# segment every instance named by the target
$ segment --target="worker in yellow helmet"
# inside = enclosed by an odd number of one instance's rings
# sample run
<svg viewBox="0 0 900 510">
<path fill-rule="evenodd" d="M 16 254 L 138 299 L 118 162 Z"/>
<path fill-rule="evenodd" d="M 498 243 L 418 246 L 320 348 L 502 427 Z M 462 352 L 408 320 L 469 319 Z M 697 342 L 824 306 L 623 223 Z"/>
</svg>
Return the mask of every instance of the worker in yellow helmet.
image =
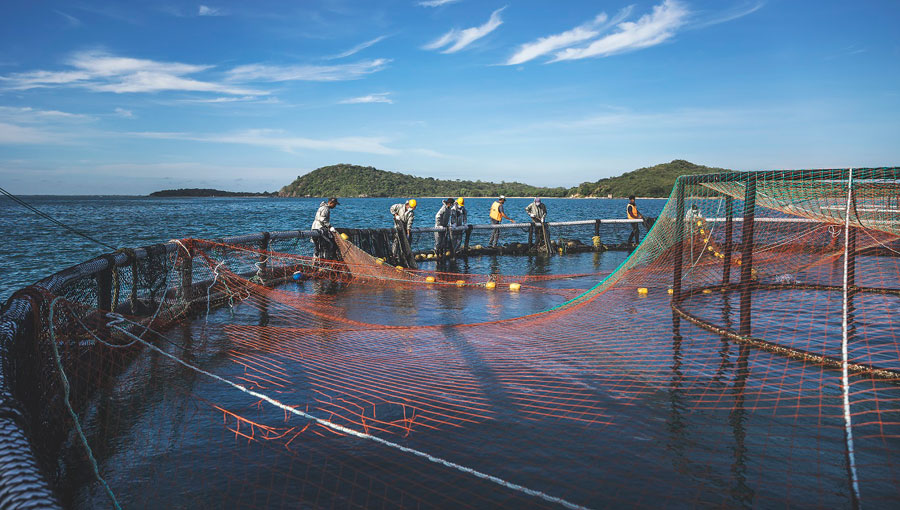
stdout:
<svg viewBox="0 0 900 510">
<path fill-rule="evenodd" d="M 459 196 L 456 200 L 451 209 L 451 229 L 456 228 L 465 227 L 467 224 L 467 211 L 464 205 L 464 198 Z M 458 251 L 462 240 L 463 235 L 461 230 L 452 230 L 452 238 L 454 245 L 454 249 Z"/>
<path fill-rule="evenodd" d="M 503 205 L 507 199 L 501 194 L 497 201 L 494 202 L 491 207 L 490 212 L 491 223 L 495 225 L 500 224 L 503 218 L 505 218 L 511 222 L 514 221 L 504 213 Z M 494 228 L 489 243 L 489 247 L 496 247 L 498 243 L 500 234 L 500 229 Z"/>
<path fill-rule="evenodd" d="M 407 243 L 411 235 L 411 229 L 414 217 L 414 211 L 418 202 L 414 199 L 408 199 L 405 203 L 395 204 L 391 206 L 389 210 L 393 217 L 398 237 L 393 244 L 392 250 L 395 255 L 400 253 L 399 246 L 400 241 L 399 236 L 405 234 Z"/>
</svg>

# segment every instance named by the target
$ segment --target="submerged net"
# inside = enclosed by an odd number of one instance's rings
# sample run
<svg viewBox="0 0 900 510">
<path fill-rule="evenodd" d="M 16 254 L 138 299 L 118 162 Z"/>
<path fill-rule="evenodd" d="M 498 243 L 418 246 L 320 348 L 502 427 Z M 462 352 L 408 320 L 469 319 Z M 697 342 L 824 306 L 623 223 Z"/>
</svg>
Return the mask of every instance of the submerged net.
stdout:
<svg viewBox="0 0 900 510">
<path fill-rule="evenodd" d="M 98 310 L 99 279 L 91 275 L 52 293 L 33 288 L 24 293 L 34 309 L 33 342 L 17 350 L 19 379 L 38 381 L 18 392 L 32 418 L 28 425 L 40 460 L 64 506 L 107 506 L 112 498 L 123 507 L 204 506 L 287 508 L 502 507 L 711 506 L 888 506 L 900 496 L 900 365 L 896 319 L 900 306 L 900 211 L 897 169 L 722 174 L 713 178 L 681 178 L 647 238 L 611 275 L 588 270 L 554 275 L 460 274 L 396 268 L 338 238 L 342 261 L 325 261 L 297 254 L 288 240 L 260 247 L 192 239 L 112 272 L 108 310 Z"/>
</svg>

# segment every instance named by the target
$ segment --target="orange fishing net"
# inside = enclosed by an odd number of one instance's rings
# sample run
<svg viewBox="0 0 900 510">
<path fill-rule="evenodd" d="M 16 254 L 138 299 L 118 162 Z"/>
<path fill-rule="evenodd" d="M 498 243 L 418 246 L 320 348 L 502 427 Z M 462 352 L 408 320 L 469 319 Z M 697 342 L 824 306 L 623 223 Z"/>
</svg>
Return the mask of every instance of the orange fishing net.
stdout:
<svg viewBox="0 0 900 510">
<path fill-rule="evenodd" d="M 796 506 L 889 506 L 900 497 L 900 353 L 896 319 L 900 306 L 900 236 L 896 169 L 730 174 L 709 180 L 682 178 L 646 240 L 613 274 L 519 275 L 443 273 L 392 267 L 338 238 L 342 261 L 325 261 L 276 250 L 190 239 L 164 260 L 167 285 L 156 296 L 135 296 L 145 313 L 132 314 L 125 290 L 114 302 L 115 316 L 70 298 L 45 298 L 41 345 L 56 341 L 89 449 L 76 440 L 55 385 L 45 390 L 60 420 L 61 492 L 73 507 L 107 504 L 100 477 L 123 506 L 334 507 L 421 507 Z M 88 450 L 96 457 L 100 478 L 88 471 Z M 193 286 L 183 285 L 187 266 Z"/>
</svg>

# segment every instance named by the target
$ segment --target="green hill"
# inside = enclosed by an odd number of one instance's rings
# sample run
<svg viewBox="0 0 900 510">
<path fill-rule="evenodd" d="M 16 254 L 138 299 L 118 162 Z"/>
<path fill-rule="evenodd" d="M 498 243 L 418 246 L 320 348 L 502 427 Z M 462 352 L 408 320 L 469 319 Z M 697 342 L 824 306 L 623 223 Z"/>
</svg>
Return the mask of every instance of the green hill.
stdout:
<svg viewBox="0 0 900 510">
<path fill-rule="evenodd" d="M 564 187 L 552 188 L 537 187 L 515 182 L 496 183 L 479 181 L 455 180 L 441 180 L 429 177 L 426 178 L 354 165 L 339 164 L 320 168 L 301 176 L 279 191 L 279 196 L 294 197 L 312 196 L 317 197 L 335 196 L 342 197 L 453 196 L 466 196 L 471 197 L 504 195 L 519 196 L 566 197 L 570 190 Z"/>
<path fill-rule="evenodd" d="M 625 197 L 632 195 L 647 197 L 668 197 L 677 178 L 682 175 L 692 175 L 725 172 L 729 170 L 698 165 L 682 160 L 675 160 L 671 162 L 638 169 L 615 177 L 601 179 L 595 182 L 585 182 L 570 190 L 570 196 L 597 197 Z"/>
<path fill-rule="evenodd" d="M 538 187 L 516 182 L 503 182 L 499 183 L 462 180 L 442 180 L 429 177 L 420 177 L 355 165 L 341 164 L 322 167 L 298 177 L 278 192 L 279 197 L 391 197 L 406 196 L 410 197 L 439 196 L 494 197 L 499 195 L 518 196 L 563 197 L 575 196 L 586 197 L 624 197 L 632 194 L 647 197 L 667 197 L 679 175 L 701 174 L 721 172 L 726 170 L 694 164 L 683 160 L 674 161 L 628 172 L 616 177 L 605 178 L 595 182 L 586 182 L 574 188 L 557 187 L 553 188 Z"/>
</svg>

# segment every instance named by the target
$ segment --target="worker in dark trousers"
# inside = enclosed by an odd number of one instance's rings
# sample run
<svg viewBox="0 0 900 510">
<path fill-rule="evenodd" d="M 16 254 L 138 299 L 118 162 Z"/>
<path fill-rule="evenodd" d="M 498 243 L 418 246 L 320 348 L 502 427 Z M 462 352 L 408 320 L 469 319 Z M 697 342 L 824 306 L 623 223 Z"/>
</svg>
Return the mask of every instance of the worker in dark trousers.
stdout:
<svg viewBox="0 0 900 510">
<path fill-rule="evenodd" d="M 414 199 L 410 199 L 403 203 L 392 205 L 389 210 L 393 218 L 396 231 L 398 236 L 392 246 L 392 252 L 395 257 L 403 259 L 403 251 L 402 247 L 405 243 L 408 246 L 411 234 L 411 229 L 414 218 L 414 211 L 418 202 Z M 405 236 L 406 243 L 401 242 L 400 236 Z"/>
<path fill-rule="evenodd" d="M 633 195 L 629 197 L 629 202 L 626 209 L 627 218 L 631 220 L 639 219 L 643 219 L 642 214 L 638 212 L 635 201 L 635 196 Z M 628 244 L 637 245 L 640 241 L 639 222 L 635 222 L 631 224 L 632 228 L 632 232 L 628 239 Z"/>
<path fill-rule="evenodd" d="M 490 211 L 491 224 L 498 225 L 502 222 L 503 217 L 511 222 L 513 222 L 513 220 L 505 214 L 503 206 L 506 200 L 505 196 L 501 195 L 492 205 Z M 500 229 L 493 229 L 489 243 L 489 247 L 497 247 L 499 241 L 500 233 Z"/>
<path fill-rule="evenodd" d="M 463 227 L 467 225 L 467 211 L 464 204 L 464 198 L 459 196 L 451 209 L 450 227 Z M 452 238 L 454 244 L 454 248 L 457 252 L 460 247 L 463 236 L 464 235 L 462 231 L 453 231 Z"/>
<path fill-rule="evenodd" d="M 435 243 L 434 248 L 436 256 L 440 258 L 452 247 L 449 229 L 453 199 L 451 198 L 446 198 L 435 216 L 435 227 L 445 229 L 434 233 L 435 237 Z"/>
<path fill-rule="evenodd" d="M 534 202 L 525 207 L 525 212 L 529 215 L 534 226 L 535 236 L 535 244 L 538 251 L 542 250 L 547 251 L 547 240 L 544 235 L 546 228 L 544 224 L 547 216 L 547 210 L 545 204 L 542 203 L 540 198 L 534 198 Z"/>
<path fill-rule="evenodd" d="M 336 231 L 330 222 L 330 213 L 332 209 L 339 205 L 337 198 L 332 197 L 325 201 L 321 202 L 320 206 L 316 213 L 311 229 L 315 233 L 312 239 L 315 246 L 315 258 L 335 259 L 336 251 L 337 247 L 334 238 L 334 234 Z"/>
</svg>

